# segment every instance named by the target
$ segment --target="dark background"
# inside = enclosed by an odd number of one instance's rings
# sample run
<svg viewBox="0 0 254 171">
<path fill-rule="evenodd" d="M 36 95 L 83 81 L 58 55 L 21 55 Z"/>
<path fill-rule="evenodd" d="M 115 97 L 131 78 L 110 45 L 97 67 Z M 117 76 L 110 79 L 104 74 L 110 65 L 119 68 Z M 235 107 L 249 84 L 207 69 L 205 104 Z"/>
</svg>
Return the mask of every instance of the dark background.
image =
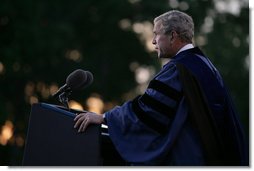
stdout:
<svg viewBox="0 0 254 171">
<path fill-rule="evenodd" d="M 185 12 L 193 17 L 195 25 L 195 45 L 200 47 L 211 60 L 221 73 L 231 93 L 247 136 L 249 132 L 249 31 L 249 14 L 248 1 L 234 0 L 229 1 L 215 0 L 155 0 L 58 0 L 22 0 L 0 0 L 0 7 L 0 165 L 21 165 L 31 105 L 38 102 L 43 102 L 57 104 L 56 100 L 51 98 L 52 93 L 65 83 L 66 77 L 73 71 L 79 68 L 91 71 L 94 76 L 94 82 L 86 89 L 72 94 L 71 99 L 86 109 L 91 105 L 90 101 L 95 99 L 94 104 L 101 105 L 101 112 L 111 109 L 115 105 L 121 105 L 124 101 L 129 100 L 141 92 L 155 73 L 159 71 L 162 65 L 155 51 L 151 51 L 151 32 L 154 17 L 172 9 L 177 9 Z M 144 75 L 146 80 L 138 79 Z"/>
</svg>

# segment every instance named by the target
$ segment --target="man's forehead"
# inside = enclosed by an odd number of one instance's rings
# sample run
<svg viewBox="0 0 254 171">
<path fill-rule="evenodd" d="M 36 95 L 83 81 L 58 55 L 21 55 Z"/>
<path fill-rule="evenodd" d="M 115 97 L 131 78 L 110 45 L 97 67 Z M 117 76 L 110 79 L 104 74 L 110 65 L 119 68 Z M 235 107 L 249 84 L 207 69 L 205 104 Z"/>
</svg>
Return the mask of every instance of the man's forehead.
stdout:
<svg viewBox="0 0 254 171">
<path fill-rule="evenodd" d="M 153 32 L 154 30 L 154 32 L 157 31 L 157 32 L 161 30 L 162 28 L 162 22 L 160 19 L 158 22 L 157 20 L 154 24 Z"/>
</svg>

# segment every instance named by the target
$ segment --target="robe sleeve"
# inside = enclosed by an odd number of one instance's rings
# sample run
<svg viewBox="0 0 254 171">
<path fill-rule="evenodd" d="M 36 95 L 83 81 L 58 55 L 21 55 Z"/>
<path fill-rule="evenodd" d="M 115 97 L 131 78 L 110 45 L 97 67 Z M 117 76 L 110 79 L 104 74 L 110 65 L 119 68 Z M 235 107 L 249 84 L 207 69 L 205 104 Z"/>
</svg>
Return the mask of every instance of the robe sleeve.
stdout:
<svg viewBox="0 0 254 171">
<path fill-rule="evenodd" d="M 162 69 L 154 78 L 150 83 L 147 89 L 143 95 L 137 97 L 133 100 L 126 102 L 122 106 L 118 106 L 107 112 L 105 114 L 109 131 L 109 135 L 118 152 L 127 162 L 134 163 L 150 164 L 155 165 L 162 160 L 167 155 L 175 140 L 177 135 L 186 119 L 187 114 L 187 110 L 185 102 L 181 92 L 181 86 L 175 64 L 167 63 Z"/>
</svg>

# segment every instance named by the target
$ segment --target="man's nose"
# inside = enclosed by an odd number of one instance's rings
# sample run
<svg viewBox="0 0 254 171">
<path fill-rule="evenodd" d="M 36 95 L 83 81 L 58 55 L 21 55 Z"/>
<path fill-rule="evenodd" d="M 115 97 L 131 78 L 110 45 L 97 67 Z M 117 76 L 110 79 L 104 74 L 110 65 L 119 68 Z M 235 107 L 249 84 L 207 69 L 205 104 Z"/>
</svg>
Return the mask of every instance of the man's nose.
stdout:
<svg viewBox="0 0 254 171">
<path fill-rule="evenodd" d="M 155 46 L 156 42 L 155 37 L 154 39 L 153 37 L 152 44 L 154 44 Z"/>
</svg>

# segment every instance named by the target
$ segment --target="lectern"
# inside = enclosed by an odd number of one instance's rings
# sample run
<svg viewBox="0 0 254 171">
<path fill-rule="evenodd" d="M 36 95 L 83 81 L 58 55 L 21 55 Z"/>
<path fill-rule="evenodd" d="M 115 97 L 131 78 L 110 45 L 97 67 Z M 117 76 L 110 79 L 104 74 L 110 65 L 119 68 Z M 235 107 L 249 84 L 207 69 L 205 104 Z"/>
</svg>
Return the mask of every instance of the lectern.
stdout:
<svg viewBox="0 0 254 171">
<path fill-rule="evenodd" d="M 74 128 L 74 122 L 73 120 L 76 114 L 81 112 L 79 111 L 71 110 L 71 111 L 59 106 L 43 103 L 33 104 L 30 116 L 29 124 L 23 161 L 23 166 L 95 166 L 102 165 L 101 146 L 100 142 L 101 134 L 101 125 L 90 125 L 84 133 L 80 133 Z"/>
</svg>

